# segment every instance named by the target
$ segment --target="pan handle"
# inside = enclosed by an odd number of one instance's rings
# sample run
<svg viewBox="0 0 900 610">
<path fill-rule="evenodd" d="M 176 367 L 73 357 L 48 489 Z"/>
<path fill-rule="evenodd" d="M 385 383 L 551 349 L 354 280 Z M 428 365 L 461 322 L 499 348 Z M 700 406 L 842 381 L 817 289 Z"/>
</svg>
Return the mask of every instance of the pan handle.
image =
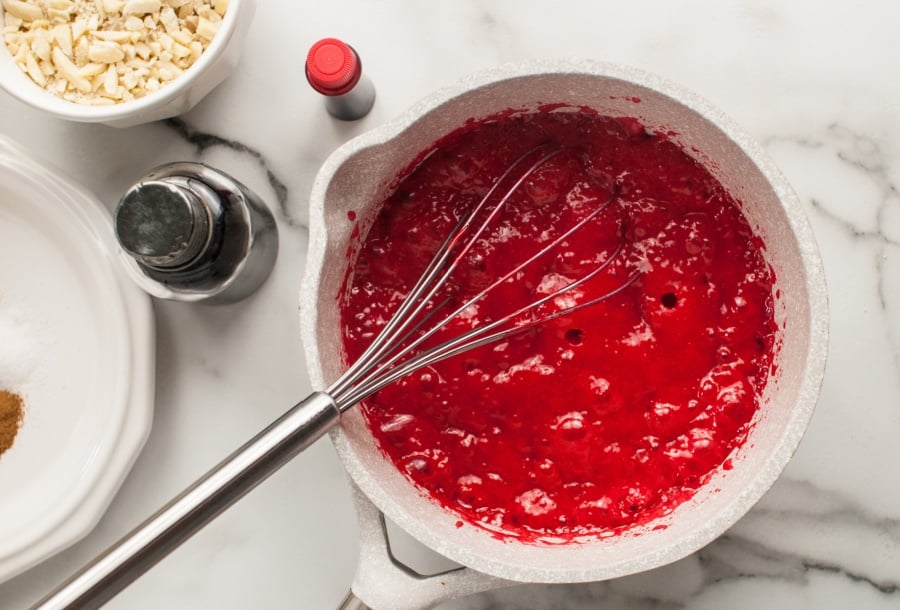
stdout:
<svg viewBox="0 0 900 610">
<path fill-rule="evenodd" d="M 444 602 L 481 592 L 515 585 L 519 583 L 489 575 L 463 566 L 432 575 L 419 574 L 396 558 L 393 553 L 383 514 L 352 481 L 353 499 L 359 527 L 360 543 L 358 564 L 349 593 L 337 610 L 419 610 L 433 607 Z"/>
<path fill-rule="evenodd" d="M 334 401 L 328 394 L 317 392 L 306 398 L 220 463 L 190 487 L 35 605 L 31 610 L 92 610 L 100 607 L 260 483 L 292 459 L 339 422 L 340 412 Z"/>
<path fill-rule="evenodd" d="M 337 610 L 372 610 L 354 594 L 351 589 L 341 603 Z"/>
</svg>

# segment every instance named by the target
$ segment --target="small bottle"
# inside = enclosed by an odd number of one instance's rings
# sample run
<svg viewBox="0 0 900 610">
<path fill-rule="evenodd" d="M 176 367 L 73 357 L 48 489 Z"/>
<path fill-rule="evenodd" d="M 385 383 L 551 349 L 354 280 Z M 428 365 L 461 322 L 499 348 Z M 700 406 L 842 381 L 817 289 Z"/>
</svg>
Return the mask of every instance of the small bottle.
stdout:
<svg viewBox="0 0 900 610">
<path fill-rule="evenodd" d="M 274 216 L 261 199 L 238 181 L 224 173 L 199 163 L 178 162 L 161 166 L 151 171 L 127 191 L 120 201 L 115 212 L 115 232 L 120 245 L 127 254 L 126 265 L 135 281 L 145 290 L 156 297 L 181 301 L 216 303 L 231 303 L 247 297 L 262 285 L 272 270 L 278 249 L 278 237 Z"/>
<path fill-rule="evenodd" d="M 325 105 L 328 112 L 337 119 L 350 121 L 362 118 L 371 110 L 375 99 L 375 89 L 371 80 L 362 71 L 361 61 L 354 49 L 345 43 L 335 38 L 326 38 L 318 41 L 309 50 L 306 62 L 306 72 L 307 80 L 314 89 L 325 96 Z"/>
</svg>

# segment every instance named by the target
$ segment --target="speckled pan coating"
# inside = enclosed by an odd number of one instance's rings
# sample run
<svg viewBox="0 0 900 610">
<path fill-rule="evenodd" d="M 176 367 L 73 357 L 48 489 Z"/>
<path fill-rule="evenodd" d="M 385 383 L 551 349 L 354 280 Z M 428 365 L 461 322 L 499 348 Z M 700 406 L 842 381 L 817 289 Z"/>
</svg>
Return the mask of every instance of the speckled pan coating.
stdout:
<svg viewBox="0 0 900 610">
<path fill-rule="evenodd" d="M 641 528 L 629 534 L 591 543 L 545 546 L 500 541 L 474 526 L 456 527 L 458 517 L 425 498 L 377 451 L 358 410 L 348 412 L 331 438 L 352 480 L 382 512 L 428 547 L 475 570 L 511 581 L 576 582 L 607 579 L 654 568 L 684 557 L 715 539 L 750 509 L 777 478 L 798 445 L 814 409 L 825 365 L 828 315 L 824 276 L 816 244 L 803 209 L 792 189 L 759 146 L 721 112 L 693 94 L 643 71 L 591 61 L 540 61 L 478 73 L 421 101 L 395 120 L 345 144 L 326 160 L 315 180 L 310 200 L 310 246 L 301 295 L 302 334 L 313 387 L 324 388 L 342 369 L 337 297 L 352 242 L 347 212 L 355 210 L 364 234 L 392 178 L 419 152 L 472 117 L 482 117 L 501 110 L 555 102 L 589 106 L 605 114 L 640 117 L 648 126 L 674 131 L 684 149 L 701 161 L 743 203 L 745 215 L 766 243 L 766 255 L 778 278 L 777 320 L 782 328 L 777 377 L 770 382 L 752 433 L 734 461 L 734 470 L 717 473 L 697 496 L 651 526 L 666 525 L 664 529 Z"/>
</svg>

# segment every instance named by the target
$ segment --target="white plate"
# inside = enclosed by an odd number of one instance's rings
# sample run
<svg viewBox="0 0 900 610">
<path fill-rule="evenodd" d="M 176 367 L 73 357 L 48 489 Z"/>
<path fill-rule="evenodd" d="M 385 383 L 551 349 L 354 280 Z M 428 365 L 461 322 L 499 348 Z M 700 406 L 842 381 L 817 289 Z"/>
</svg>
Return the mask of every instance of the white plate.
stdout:
<svg viewBox="0 0 900 610">
<path fill-rule="evenodd" d="M 35 348 L 27 353 L 34 367 L 12 390 L 22 393 L 26 406 L 24 421 L 12 448 L 0 457 L 0 583 L 75 543 L 94 528 L 129 471 L 149 434 L 152 416 L 154 381 L 154 327 L 149 298 L 128 280 L 119 266 L 110 215 L 97 199 L 76 184 L 41 165 L 15 144 L 0 137 L 0 315 L 20 317 Z"/>
</svg>

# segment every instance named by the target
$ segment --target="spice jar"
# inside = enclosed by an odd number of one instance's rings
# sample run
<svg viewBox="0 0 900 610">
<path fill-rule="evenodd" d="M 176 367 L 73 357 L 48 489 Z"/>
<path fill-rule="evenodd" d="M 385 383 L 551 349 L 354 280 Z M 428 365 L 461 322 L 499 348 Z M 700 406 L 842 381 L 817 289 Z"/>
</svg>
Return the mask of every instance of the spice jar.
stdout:
<svg viewBox="0 0 900 610">
<path fill-rule="evenodd" d="M 371 80 L 363 73 L 361 60 L 355 50 L 347 44 L 335 38 L 327 38 L 317 41 L 309 50 L 306 61 L 306 77 L 311 86 L 325 97 L 325 105 L 328 112 L 337 119 L 350 121 L 362 118 L 371 110 L 375 99 L 375 89 Z"/>
<path fill-rule="evenodd" d="M 270 273 L 277 255 L 278 239 L 274 217 L 262 200 L 245 186 L 227 174 L 200 163 L 178 162 L 161 166 L 151 171 L 130 188 L 120 200 L 115 213 L 115 232 L 120 245 L 127 255 L 126 264 L 133 278 L 145 290 L 156 297 L 181 301 L 203 301 L 209 303 L 231 303 L 249 296 L 264 282 Z"/>
</svg>

